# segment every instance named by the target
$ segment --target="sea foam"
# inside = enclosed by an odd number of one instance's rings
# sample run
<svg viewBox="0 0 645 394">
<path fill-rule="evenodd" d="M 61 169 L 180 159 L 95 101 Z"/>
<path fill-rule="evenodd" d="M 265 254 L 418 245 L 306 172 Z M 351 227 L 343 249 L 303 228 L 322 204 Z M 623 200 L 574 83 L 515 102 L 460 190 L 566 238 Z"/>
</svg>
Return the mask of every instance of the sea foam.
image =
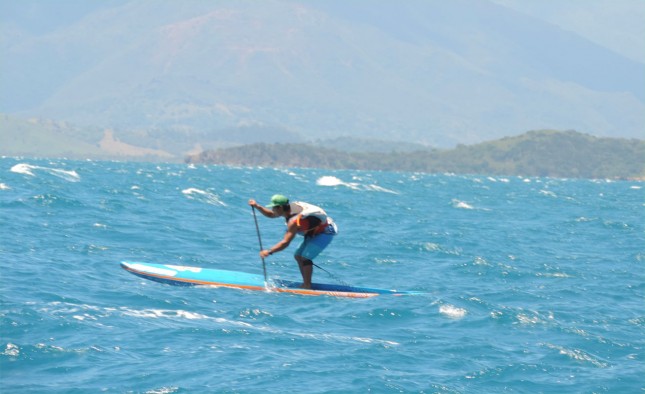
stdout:
<svg viewBox="0 0 645 394">
<path fill-rule="evenodd" d="M 195 188 L 182 189 L 182 193 L 189 199 L 198 201 L 206 203 L 212 205 L 227 206 L 227 204 L 220 200 L 219 196 L 217 194 Z"/>
<path fill-rule="evenodd" d="M 341 186 L 356 190 L 374 191 L 395 194 L 400 194 L 393 190 L 388 189 L 375 184 L 366 185 L 355 182 L 345 182 L 338 178 L 334 176 L 323 176 L 317 179 L 316 184 L 320 186 L 332 187 Z"/>
<path fill-rule="evenodd" d="M 36 176 L 35 171 L 41 171 L 60 178 L 70 182 L 76 182 L 80 181 L 80 177 L 76 171 L 71 170 L 66 170 L 55 168 L 36 166 L 24 163 L 14 165 L 11 169 L 11 172 L 32 176 Z"/>
</svg>

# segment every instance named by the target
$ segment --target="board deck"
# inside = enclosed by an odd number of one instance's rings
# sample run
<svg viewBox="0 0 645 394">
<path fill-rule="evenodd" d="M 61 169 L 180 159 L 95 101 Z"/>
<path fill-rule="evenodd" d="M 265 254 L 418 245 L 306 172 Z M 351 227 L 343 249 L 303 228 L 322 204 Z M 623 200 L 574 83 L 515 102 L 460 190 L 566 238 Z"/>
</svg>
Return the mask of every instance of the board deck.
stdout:
<svg viewBox="0 0 645 394">
<path fill-rule="evenodd" d="M 296 282 L 277 279 L 270 279 L 266 286 L 262 275 L 233 271 L 195 267 L 135 262 L 121 262 L 122 268 L 131 273 L 143 278 L 167 284 L 183 286 L 193 286 L 197 285 L 234 288 L 241 289 L 316 296 L 324 295 L 329 296 L 357 298 L 367 298 L 382 295 L 418 295 L 423 293 L 415 291 L 402 291 L 331 284 L 312 283 L 312 289 L 300 289 L 300 282 Z"/>
</svg>

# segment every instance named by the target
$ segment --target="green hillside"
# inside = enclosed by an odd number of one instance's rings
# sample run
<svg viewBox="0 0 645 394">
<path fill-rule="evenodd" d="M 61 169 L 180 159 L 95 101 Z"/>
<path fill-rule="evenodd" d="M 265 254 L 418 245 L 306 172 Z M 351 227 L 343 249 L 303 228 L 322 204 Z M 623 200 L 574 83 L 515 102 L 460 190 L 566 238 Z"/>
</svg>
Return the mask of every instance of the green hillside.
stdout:
<svg viewBox="0 0 645 394">
<path fill-rule="evenodd" d="M 186 158 L 186 162 L 254 166 L 297 167 L 379 170 L 442 173 L 537 176 L 584 178 L 645 179 L 645 141 L 632 139 L 599 138 L 573 131 L 562 132 L 550 130 L 528 132 L 522 135 L 468 146 L 461 145 L 451 150 L 421 150 L 413 152 L 396 152 L 394 148 L 391 153 L 363 152 L 349 152 L 329 149 L 314 145 L 300 144 L 255 144 L 225 149 L 207 151 Z"/>
</svg>

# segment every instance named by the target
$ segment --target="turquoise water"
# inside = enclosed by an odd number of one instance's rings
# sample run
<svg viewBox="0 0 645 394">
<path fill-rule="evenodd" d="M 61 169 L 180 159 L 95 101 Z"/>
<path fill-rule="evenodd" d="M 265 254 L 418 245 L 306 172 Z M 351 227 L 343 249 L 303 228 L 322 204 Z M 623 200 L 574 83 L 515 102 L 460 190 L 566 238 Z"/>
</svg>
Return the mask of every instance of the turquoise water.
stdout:
<svg viewBox="0 0 645 394">
<path fill-rule="evenodd" d="M 632 182 L 293 169 L 259 169 L 157 164 L 2 158 L 0 162 L 0 262 L 2 307 L 0 317 L 0 376 L 3 392 L 62 392 L 187 393 L 191 392 L 434 393 L 564 392 L 629 393 L 645 391 L 645 197 L 642 183 Z M 322 206 L 338 222 L 340 234 L 316 262 L 334 276 L 315 269 L 313 281 L 428 292 L 425 296 L 352 299 L 301 296 L 228 289 L 174 287 L 137 278 L 118 267 L 122 259 L 263 273 L 249 197 L 265 203 L 277 192 Z M 266 259 L 269 275 L 286 279 L 300 279 L 291 248 Z M 269 246 L 282 238 L 283 222 L 259 217 L 262 241 Z"/>
</svg>

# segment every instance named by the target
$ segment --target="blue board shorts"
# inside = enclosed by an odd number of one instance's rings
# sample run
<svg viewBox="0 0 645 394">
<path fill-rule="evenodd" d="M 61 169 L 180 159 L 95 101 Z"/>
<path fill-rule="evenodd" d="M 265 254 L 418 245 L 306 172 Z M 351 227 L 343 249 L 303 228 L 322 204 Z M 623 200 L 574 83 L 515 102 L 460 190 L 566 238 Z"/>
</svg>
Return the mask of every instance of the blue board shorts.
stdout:
<svg viewBox="0 0 645 394">
<path fill-rule="evenodd" d="M 317 235 L 312 237 L 306 237 L 302 243 L 294 253 L 295 256 L 301 256 L 309 260 L 312 260 L 318 256 L 331 242 L 338 231 L 336 225 L 332 222 L 323 233 Z"/>
</svg>

